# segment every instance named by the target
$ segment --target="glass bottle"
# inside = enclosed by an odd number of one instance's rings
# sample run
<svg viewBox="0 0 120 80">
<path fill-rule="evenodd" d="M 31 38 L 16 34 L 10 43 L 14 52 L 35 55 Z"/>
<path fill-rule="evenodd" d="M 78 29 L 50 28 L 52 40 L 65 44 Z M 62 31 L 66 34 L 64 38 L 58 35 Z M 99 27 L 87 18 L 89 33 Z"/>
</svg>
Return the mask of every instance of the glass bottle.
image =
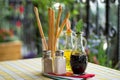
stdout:
<svg viewBox="0 0 120 80">
<path fill-rule="evenodd" d="M 63 55 L 64 55 L 64 51 L 60 50 L 57 50 L 56 53 L 54 61 L 54 73 L 59 74 L 65 74 L 66 72 L 66 60 Z"/>
<path fill-rule="evenodd" d="M 64 49 L 64 56 L 66 59 L 66 71 L 71 71 L 70 61 L 70 57 L 73 47 L 73 39 L 72 32 L 69 28 L 66 32 L 66 41 Z"/>
<path fill-rule="evenodd" d="M 71 67 L 74 74 L 83 74 L 84 73 L 87 66 L 88 59 L 85 51 L 86 41 L 84 37 L 82 36 L 82 32 L 78 33 L 76 33 L 76 36 L 75 41 L 76 39 L 74 47 L 71 54 L 70 61 Z"/>
<path fill-rule="evenodd" d="M 49 50 L 50 51 L 44 50 L 46 51 L 43 51 L 42 64 L 42 69 L 43 71 L 41 72 L 46 73 L 53 73 L 53 60 L 51 56 L 51 51 Z M 48 66 L 49 66 L 49 67 L 48 68 Z"/>
</svg>

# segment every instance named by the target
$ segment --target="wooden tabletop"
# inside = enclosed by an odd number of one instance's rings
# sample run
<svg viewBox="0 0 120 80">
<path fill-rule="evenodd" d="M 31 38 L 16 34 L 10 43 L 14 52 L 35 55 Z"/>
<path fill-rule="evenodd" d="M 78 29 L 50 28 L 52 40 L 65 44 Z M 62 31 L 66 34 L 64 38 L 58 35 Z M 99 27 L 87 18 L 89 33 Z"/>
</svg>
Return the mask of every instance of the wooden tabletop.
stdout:
<svg viewBox="0 0 120 80">
<path fill-rule="evenodd" d="M 17 60 L 15 61 L 8 61 L 0 62 L 0 80 L 52 80 L 52 79 L 42 76 L 41 71 L 42 73 L 42 67 L 41 58 L 34 58 L 32 59 Z M 120 71 L 119 71 L 112 69 L 108 68 L 98 65 L 90 63 L 89 62 L 86 70 L 86 73 L 90 73 L 95 74 L 95 77 L 87 79 L 88 80 L 120 80 Z"/>
</svg>

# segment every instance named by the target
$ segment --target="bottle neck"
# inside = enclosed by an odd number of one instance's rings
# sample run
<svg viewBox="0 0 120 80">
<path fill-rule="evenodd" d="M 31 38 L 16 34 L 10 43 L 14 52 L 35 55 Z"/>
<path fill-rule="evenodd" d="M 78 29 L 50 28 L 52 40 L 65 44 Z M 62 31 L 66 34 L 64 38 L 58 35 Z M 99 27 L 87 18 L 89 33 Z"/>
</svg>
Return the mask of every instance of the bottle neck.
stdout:
<svg viewBox="0 0 120 80">
<path fill-rule="evenodd" d="M 84 54 L 85 52 L 85 50 L 83 44 L 83 37 L 81 33 L 77 34 L 75 41 L 76 40 L 75 42 L 74 51 L 76 51 L 81 54 Z"/>
<path fill-rule="evenodd" d="M 73 47 L 73 41 L 72 34 L 70 33 L 66 33 L 66 38 L 65 49 L 72 49 Z"/>
</svg>

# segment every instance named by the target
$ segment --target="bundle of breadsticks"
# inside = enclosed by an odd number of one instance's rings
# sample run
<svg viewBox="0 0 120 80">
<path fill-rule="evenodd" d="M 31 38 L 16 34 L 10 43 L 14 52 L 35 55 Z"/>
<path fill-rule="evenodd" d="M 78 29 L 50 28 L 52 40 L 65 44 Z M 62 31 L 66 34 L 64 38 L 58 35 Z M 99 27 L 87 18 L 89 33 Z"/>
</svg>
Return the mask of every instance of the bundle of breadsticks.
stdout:
<svg viewBox="0 0 120 80">
<path fill-rule="evenodd" d="M 34 11 L 36 16 L 37 22 L 39 29 L 40 34 L 42 39 L 42 43 L 44 48 L 44 50 L 51 50 L 52 55 L 50 56 L 54 57 L 55 53 L 56 49 L 57 51 L 57 47 L 56 44 L 57 46 L 57 41 L 62 31 L 63 30 L 66 23 L 70 15 L 70 13 L 67 13 L 66 17 L 65 18 L 60 25 L 60 20 L 62 12 L 62 7 L 60 4 L 58 12 L 57 19 L 55 19 L 55 12 L 52 8 L 48 8 L 48 19 L 49 17 L 48 22 L 49 25 L 48 30 L 48 45 L 44 36 L 44 34 L 42 28 L 41 21 L 40 23 L 39 15 L 37 7 L 34 7 Z"/>
</svg>

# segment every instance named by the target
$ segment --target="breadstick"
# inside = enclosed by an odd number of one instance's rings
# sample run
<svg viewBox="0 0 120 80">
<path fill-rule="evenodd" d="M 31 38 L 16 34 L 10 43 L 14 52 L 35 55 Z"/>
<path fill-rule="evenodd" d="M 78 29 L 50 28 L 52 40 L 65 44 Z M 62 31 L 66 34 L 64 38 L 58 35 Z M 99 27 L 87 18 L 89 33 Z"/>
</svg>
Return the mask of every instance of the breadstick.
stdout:
<svg viewBox="0 0 120 80">
<path fill-rule="evenodd" d="M 55 18 L 55 14 L 53 9 L 52 11 L 52 24 L 51 28 L 52 36 L 51 35 L 52 41 L 52 50 L 51 48 L 52 53 L 52 57 L 54 57 L 54 48 L 55 50 L 54 46 L 55 48 L 54 44 L 55 34 L 55 29 L 53 28 L 55 28 L 54 24 Z"/>
<path fill-rule="evenodd" d="M 60 27 L 60 29 L 58 33 L 57 34 L 57 39 L 60 35 L 60 34 L 64 27 L 68 18 L 69 18 L 70 14 L 71 13 L 67 13 L 67 14 Z"/>
<path fill-rule="evenodd" d="M 42 41 L 43 45 L 45 46 L 45 50 L 49 49 L 48 48 L 46 40 L 44 36 L 44 35 L 42 27 L 41 22 L 39 18 L 39 15 L 37 7 L 34 7 L 34 11 L 36 16 L 38 26 L 40 34 L 43 40 Z"/>
<path fill-rule="evenodd" d="M 48 50 L 51 50 L 51 45 L 52 47 L 51 40 L 51 27 L 52 15 L 52 9 L 50 8 L 48 9 L 48 13 L 49 21 L 48 19 L 49 23 L 48 34 Z"/>
<path fill-rule="evenodd" d="M 57 39 L 57 34 L 59 27 L 60 19 L 62 11 L 62 6 L 60 4 L 59 9 L 57 18 L 56 27 L 55 37 L 54 46 L 56 51 L 56 49 L 57 45 L 56 47 Z"/>
</svg>

